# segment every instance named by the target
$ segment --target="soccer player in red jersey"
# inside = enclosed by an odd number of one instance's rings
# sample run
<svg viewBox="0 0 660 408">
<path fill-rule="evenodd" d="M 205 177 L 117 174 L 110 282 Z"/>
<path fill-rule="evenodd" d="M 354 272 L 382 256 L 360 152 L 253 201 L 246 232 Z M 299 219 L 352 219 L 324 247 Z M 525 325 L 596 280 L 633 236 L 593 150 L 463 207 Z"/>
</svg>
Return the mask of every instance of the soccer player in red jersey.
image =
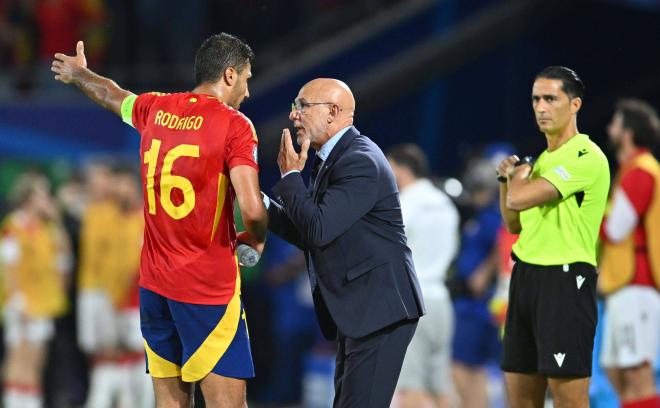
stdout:
<svg viewBox="0 0 660 408">
<path fill-rule="evenodd" d="M 138 96 L 121 88 L 112 80 L 99 76 L 87 68 L 83 43 L 78 41 L 75 57 L 57 53 L 51 67 L 57 81 L 75 85 L 95 102 L 121 116 L 124 121 L 138 130 L 141 136 L 140 150 L 144 196 L 145 233 L 140 270 L 140 293 L 141 325 L 147 357 L 147 367 L 152 377 L 158 407 L 183 407 L 189 405 L 191 388 L 187 383 L 199 381 L 208 407 L 245 407 L 245 379 L 254 376 L 244 310 L 240 298 L 240 275 L 235 251 L 238 241 L 246 242 L 262 251 L 267 229 L 267 216 L 258 184 L 257 137 L 251 122 L 237 110 L 243 100 L 249 96 L 247 82 L 251 75 L 251 61 L 254 55 L 249 46 L 234 36 L 222 33 L 204 41 L 197 53 L 195 61 L 196 88 L 192 92 L 171 94 L 148 93 Z M 233 217 L 233 205 L 236 198 L 239 204 L 246 232 L 237 235 Z"/>
<path fill-rule="evenodd" d="M 645 102 L 635 99 L 624 99 L 617 104 L 614 115 L 608 129 L 609 139 L 616 152 L 619 168 L 609 205 L 609 210 L 601 225 L 601 237 L 603 244 L 600 262 L 599 290 L 605 295 L 605 305 L 607 316 L 603 332 L 603 346 L 601 350 L 600 361 L 617 393 L 622 408 L 659 408 L 660 402 L 654 375 L 660 342 L 660 231 L 660 164 L 651 152 L 660 140 L 660 122 L 657 112 Z"/>
</svg>

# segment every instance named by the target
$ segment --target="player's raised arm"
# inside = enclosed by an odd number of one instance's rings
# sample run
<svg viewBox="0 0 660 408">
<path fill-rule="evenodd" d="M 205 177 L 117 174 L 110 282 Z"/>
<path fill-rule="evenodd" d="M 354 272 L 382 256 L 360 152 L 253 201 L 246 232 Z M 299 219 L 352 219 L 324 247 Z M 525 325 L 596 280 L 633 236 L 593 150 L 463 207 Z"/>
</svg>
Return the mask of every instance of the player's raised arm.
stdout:
<svg viewBox="0 0 660 408">
<path fill-rule="evenodd" d="M 112 111 L 118 115 L 121 115 L 121 105 L 126 97 L 133 95 L 130 91 L 125 90 L 121 88 L 112 80 L 101 76 L 88 69 L 85 55 L 84 54 L 84 45 L 82 41 L 78 41 L 75 56 L 68 56 L 61 53 L 55 54 L 51 69 L 56 74 L 55 79 L 66 84 L 73 84 L 79 88 L 85 95 L 103 107 Z"/>
</svg>

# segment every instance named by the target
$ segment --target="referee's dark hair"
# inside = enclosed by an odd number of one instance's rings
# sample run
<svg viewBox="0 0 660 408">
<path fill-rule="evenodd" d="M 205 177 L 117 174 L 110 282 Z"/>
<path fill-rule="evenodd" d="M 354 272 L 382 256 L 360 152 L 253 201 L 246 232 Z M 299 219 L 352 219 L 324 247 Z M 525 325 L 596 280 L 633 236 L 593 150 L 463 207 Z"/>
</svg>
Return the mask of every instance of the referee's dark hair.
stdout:
<svg viewBox="0 0 660 408">
<path fill-rule="evenodd" d="M 240 73 L 246 65 L 249 60 L 250 64 L 255 58 L 254 51 L 243 41 L 237 37 L 226 33 L 220 33 L 207 38 L 201 45 L 197 52 L 195 59 L 194 70 L 196 85 L 204 83 L 213 83 L 219 80 L 222 76 L 227 68 L 233 67 Z"/>
<path fill-rule="evenodd" d="M 630 98 L 632 99 L 622 99 L 617 102 L 615 112 L 621 115 L 623 128 L 632 131 L 634 144 L 639 147 L 654 148 L 660 141 L 660 121 L 657 113 L 655 109 L 644 101 Z"/>
<path fill-rule="evenodd" d="M 562 91 L 568 95 L 570 99 L 577 98 L 582 98 L 584 94 L 585 88 L 584 84 L 575 71 L 569 68 L 560 66 L 550 66 L 545 68 L 536 75 L 535 79 L 544 78 L 549 79 L 562 80 Z"/>
<path fill-rule="evenodd" d="M 387 151 L 386 156 L 391 160 L 398 165 L 408 168 L 416 178 L 425 178 L 429 176 L 429 169 L 428 160 L 424 152 L 415 144 L 407 143 L 405 144 L 401 144 L 394 146 Z"/>
</svg>

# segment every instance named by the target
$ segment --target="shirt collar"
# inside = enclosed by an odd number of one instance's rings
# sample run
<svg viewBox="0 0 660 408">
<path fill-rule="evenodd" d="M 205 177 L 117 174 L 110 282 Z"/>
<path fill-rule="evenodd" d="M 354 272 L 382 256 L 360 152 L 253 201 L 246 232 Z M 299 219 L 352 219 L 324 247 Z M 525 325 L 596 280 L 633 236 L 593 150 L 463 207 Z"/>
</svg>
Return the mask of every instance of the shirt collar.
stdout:
<svg viewBox="0 0 660 408">
<path fill-rule="evenodd" d="M 341 138 L 351 126 L 347 126 L 339 131 L 333 136 L 325 143 L 323 144 L 321 148 L 316 154 L 321 160 L 325 161 L 331 152 L 334 147 L 339 141 Z"/>
</svg>

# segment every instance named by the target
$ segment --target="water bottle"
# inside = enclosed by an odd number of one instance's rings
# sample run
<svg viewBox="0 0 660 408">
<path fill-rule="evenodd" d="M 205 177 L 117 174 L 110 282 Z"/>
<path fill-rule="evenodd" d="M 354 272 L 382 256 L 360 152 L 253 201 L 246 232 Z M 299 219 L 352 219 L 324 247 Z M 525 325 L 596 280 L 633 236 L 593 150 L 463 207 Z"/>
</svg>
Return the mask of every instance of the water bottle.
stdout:
<svg viewBox="0 0 660 408">
<path fill-rule="evenodd" d="M 236 251 L 238 260 L 240 266 L 251 267 L 255 266 L 258 262 L 260 258 L 260 254 L 257 250 L 246 244 L 240 243 L 237 247 Z"/>
</svg>

